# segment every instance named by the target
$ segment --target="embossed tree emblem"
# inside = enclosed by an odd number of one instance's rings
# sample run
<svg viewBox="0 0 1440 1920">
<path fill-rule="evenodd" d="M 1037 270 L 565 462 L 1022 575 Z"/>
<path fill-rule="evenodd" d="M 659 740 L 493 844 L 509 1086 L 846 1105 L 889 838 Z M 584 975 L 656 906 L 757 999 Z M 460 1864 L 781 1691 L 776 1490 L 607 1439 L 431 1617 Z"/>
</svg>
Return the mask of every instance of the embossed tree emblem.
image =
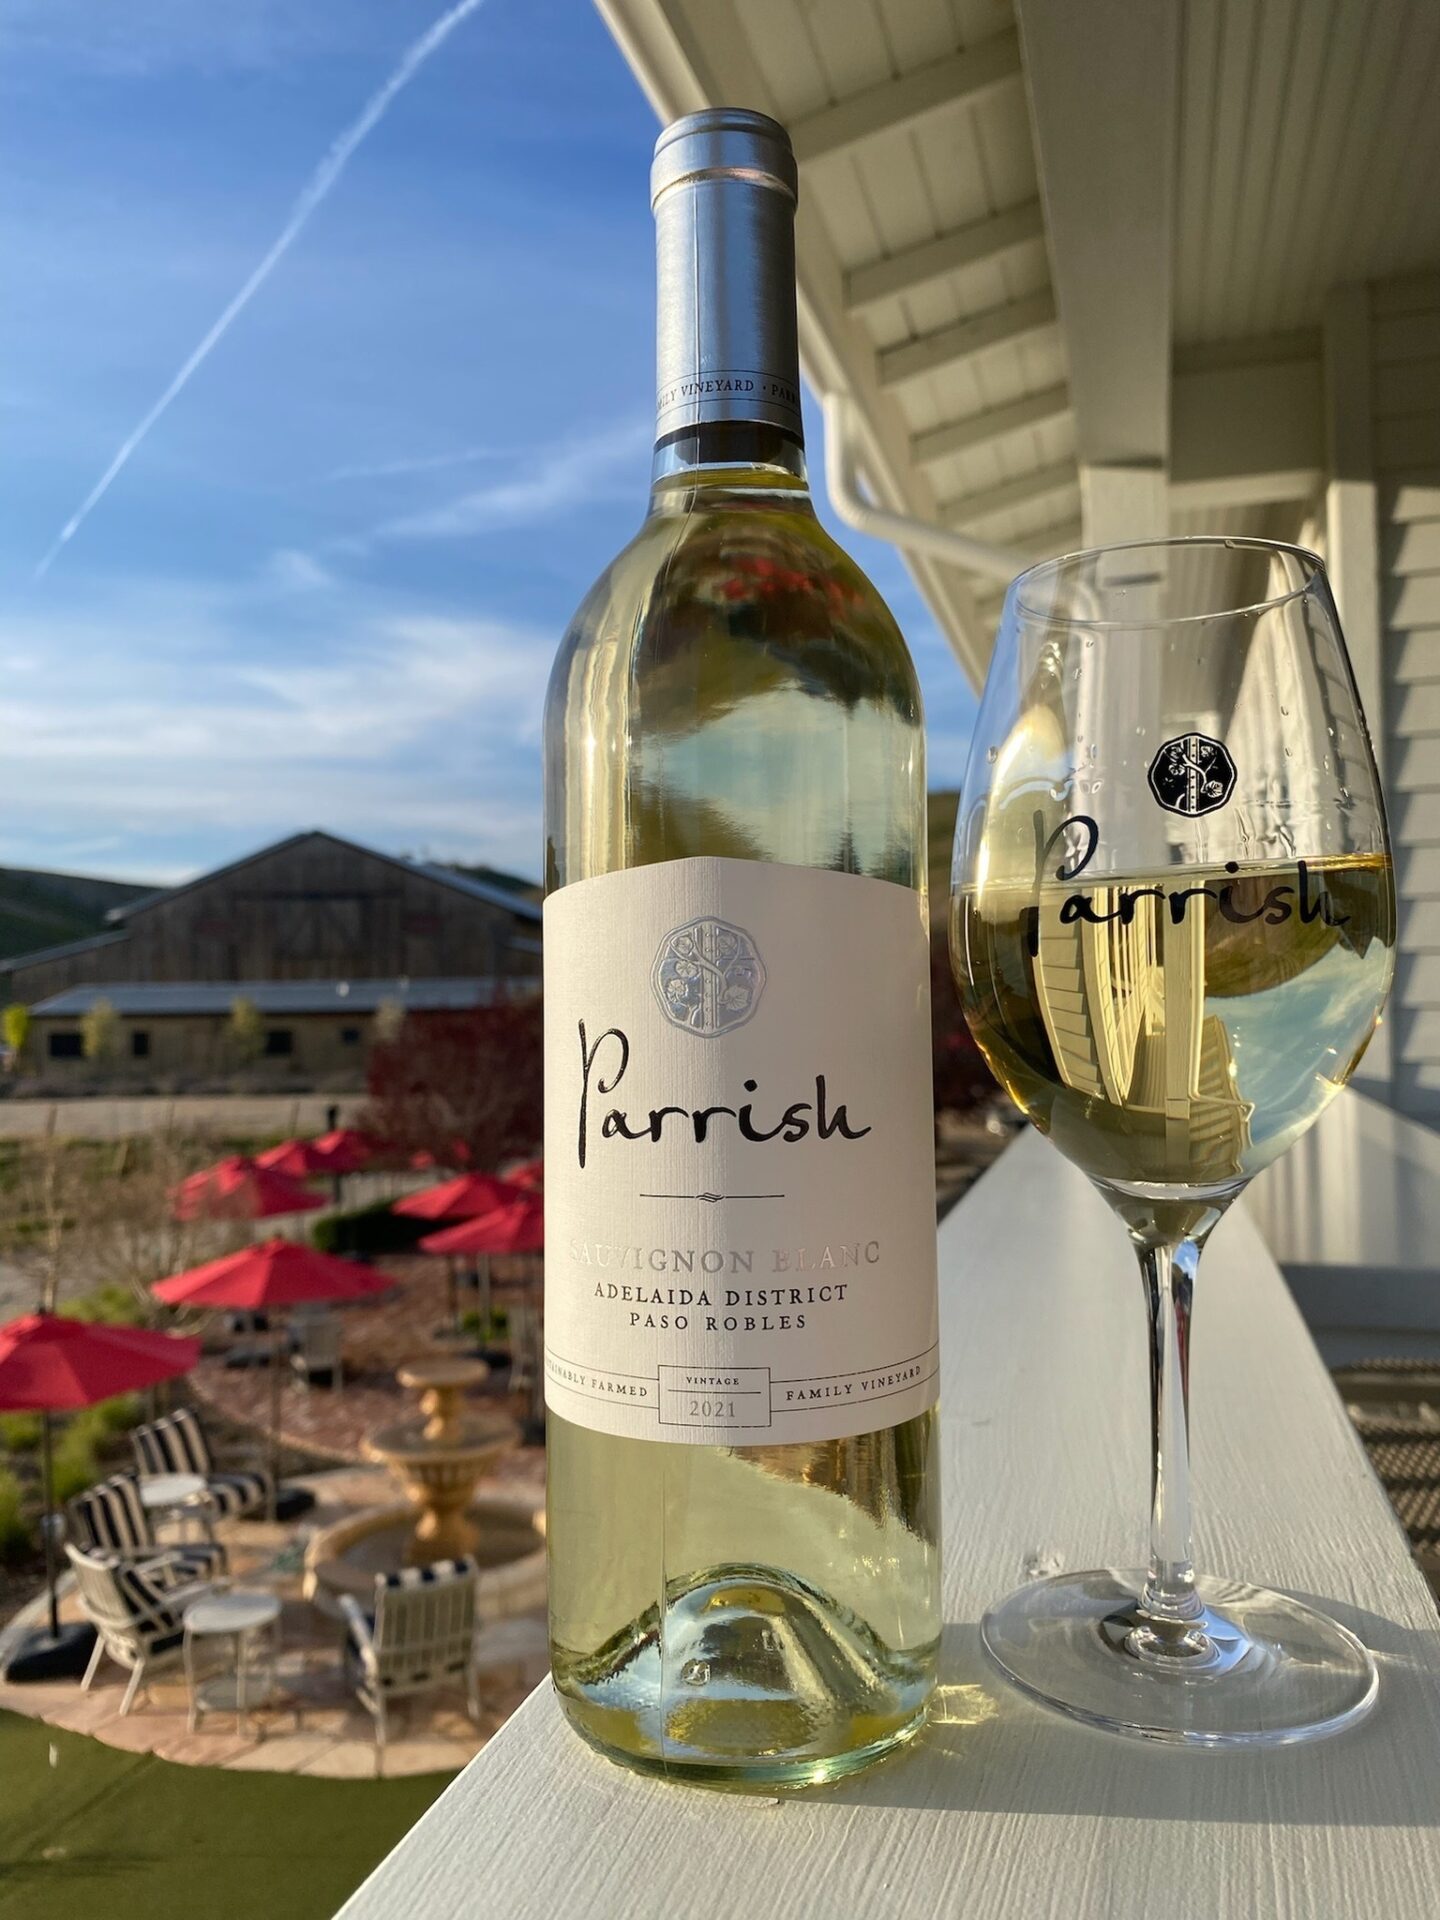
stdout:
<svg viewBox="0 0 1440 1920">
<path fill-rule="evenodd" d="M 1232 795 L 1237 776 L 1235 765 L 1225 744 L 1201 733 L 1192 733 L 1167 741 L 1157 752 L 1150 766 L 1148 780 L 1155 798 L 1166 809 L 1192 818 L 1222 807 Z"/>
<path fill-rule="evenodd" d="M 703 1037 L 714 1037 L 745 1024 L 756 1010 L 765 980 L 764 965 L 750 934 L 720 919 L 702 916 L 669 933 L 661 943 L 651 975 L 655 994 L 668 1020 Z"/>
</svg>

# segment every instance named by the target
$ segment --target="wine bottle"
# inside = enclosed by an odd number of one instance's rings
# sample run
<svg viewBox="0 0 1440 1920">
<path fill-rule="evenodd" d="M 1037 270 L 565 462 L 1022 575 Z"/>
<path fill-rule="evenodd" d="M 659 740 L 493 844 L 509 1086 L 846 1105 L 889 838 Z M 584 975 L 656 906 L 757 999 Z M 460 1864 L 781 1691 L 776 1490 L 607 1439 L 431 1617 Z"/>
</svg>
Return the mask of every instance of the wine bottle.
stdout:
<svg viewBox="0 0 1440 1920">
<path fill-rule="evenodd" d="M 784 129 L 750 111 L 711 110 L 677 121 L 658 140 L 652 177 L 658 256 L 658 424 L 648 518 L 586 598 L 558 650 L 545 722 L 546 1373 L 552 1674 L 564 1711 L 583 1737 L 620 1762 L 680 1777 L 757 1783 L 829 1779 L 875 1759 L 920 1727 L 933 1686 L 938 1639 L 937 1351 L 924 758 L 920 696 L 905 644 L 875 589 L 818 524 L 805 483 L 792 252 L 797 170 Z"/>
</svg>

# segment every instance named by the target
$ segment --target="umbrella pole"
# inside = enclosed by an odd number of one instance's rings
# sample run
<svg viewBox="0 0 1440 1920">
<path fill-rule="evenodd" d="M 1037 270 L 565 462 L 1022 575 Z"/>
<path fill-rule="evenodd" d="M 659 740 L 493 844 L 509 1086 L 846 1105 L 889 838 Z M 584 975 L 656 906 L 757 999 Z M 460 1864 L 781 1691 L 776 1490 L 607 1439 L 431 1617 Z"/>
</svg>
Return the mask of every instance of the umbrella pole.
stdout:
<svg viewBox="0 0 1440 1920">
<path fill-rule="evenodd" d="M 272 1331 L 271 1380 L 271 1448 L 270 1452 L 271 1488 L 269 1517 L 272 1523 L 277 1520 L 281 1445 L 281 1388 L 280 1377 L 282 1360 L 281 1319 L 276 1315 Z"/>
<path fill-rule="evenodd" d="M 53 1642 L 59 1639 L 59 1625 L 57 1583 L 53 1534 L 53 1468 L 52 1417 L 48 1410 L 42 1413 L 42 1470 L 44 1511 L 43 1526 L 43 1541 L 46 1579 L 48 1591 L 50 1637 Z"/>
</svg>

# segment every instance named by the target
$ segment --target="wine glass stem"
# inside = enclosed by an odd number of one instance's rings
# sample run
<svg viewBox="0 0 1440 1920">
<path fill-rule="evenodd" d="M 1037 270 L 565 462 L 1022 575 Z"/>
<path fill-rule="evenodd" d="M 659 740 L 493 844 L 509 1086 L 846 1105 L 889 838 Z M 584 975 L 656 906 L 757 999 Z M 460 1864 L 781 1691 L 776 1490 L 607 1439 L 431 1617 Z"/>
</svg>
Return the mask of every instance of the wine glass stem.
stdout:
<svg viewBox="0 0 1440 1920">
<path fill-rule="evenodd" d="M 1151 1557 L 1140 1612 L 1155 1633 L 1157 1653 L 1169 1641 L 1183 1638 L 1202 1614 L 1192 1559 L 1188 1413 L 1188 1376 L 1193 1287 L 1201 1249 L 1193 1240 L 1183 1239 L 1176 1244 L 1141 1248 L 1140 1262 L 1148 1312 L 1152 1466 Z"/>
</svg>

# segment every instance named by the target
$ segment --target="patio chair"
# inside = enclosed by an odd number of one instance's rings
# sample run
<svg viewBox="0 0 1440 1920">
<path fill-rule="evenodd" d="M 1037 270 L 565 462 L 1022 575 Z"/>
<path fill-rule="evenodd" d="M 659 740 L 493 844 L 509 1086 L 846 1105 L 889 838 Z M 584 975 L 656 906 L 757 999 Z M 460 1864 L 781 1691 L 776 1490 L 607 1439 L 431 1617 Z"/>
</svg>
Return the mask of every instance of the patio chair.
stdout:
<svg viewBox="0 0 1440 1920">
<path fill-rule="evenodd" d="M 293 1324 L 296 1346 L 290 1357 L 291 1370 L 300 1384 L 308 1390 L 316 1384 L 317 1376 L 322 1376 L 327 1387 L 337 1390 L 343 1385 L 342 1326 L 338 1316 L 330 1312 L 294 1316 Z"/>
<path fill-rule="evenodd" d="M 212 1539 L 168 1547 L 156 1540 L 151 1513 L 141 1503 L 136 1476 L 122 1472 L 96 1485 L 68 1501 L 65 1511 L 68 1536 L 82 1552 L 127 1564 L 154 1568 L 155 1577 L 167 1587 L 211 1579 L 227 1570 L 226 1548 Z"/>
<path fill-rule="evenodd" d="M 132 1441 L 139 1468 L 142 1474 L 193 1473 L 205 1478 L 208 1495 L 219 1517 L 262 1515 L 270 1508 L 270 1474 L 258 1466 L 226 1471 L 216 1469 L 208 1440 L 195 1414 L 185 1407 L 169 1415 L 132 1430 Z"/>
<path fill-rule="evenodd" d="M 345 1661 L 348 1682 L 375 1722 L 375 1773 L 382 1773 L 389 1702 L 449 1685 L 464 1687 L 469 1717 L 478 1718 L 479 1704 L 474 1649 L 476 1622 L 476 1563 L 467 1557 L 376 1576 L 373 1613 L 366 1613 L 352 1595 L 342 1594 L 339 1601 L 348 1627 Z"/>
<path fill-rule="evenodd" d="M 162 1584 L 156 1563 L 138 1565 L 107 1555 L 88 1554 L 69 1542 L 65 1549 L 74 1571 L 82 1612 L 97 1631 L 96 1645 L 82 1682 L 82 1690 L 89 1690 L 105 1655 L 131 1673 L 120 1707 L 121 1716 L 127 1715 L 141 1686 L 148 1687 L 152 1672 L 180 1660 L 183 1654 L 183 1607 L 209 1589 L 208 1581 L 169 1586 Z"/>
</svg>

